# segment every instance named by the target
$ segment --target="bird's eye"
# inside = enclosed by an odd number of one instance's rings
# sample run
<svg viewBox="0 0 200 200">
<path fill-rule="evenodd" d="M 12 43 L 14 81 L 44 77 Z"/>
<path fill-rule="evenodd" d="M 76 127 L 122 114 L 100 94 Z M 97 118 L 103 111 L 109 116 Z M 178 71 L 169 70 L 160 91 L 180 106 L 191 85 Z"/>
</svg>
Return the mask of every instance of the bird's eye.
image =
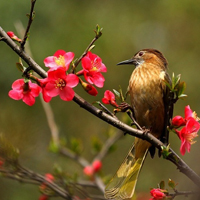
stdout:
<svg viewBox="0 0 200 200">
<path fill-rule="evenodd" d="M 140 51 L 138 55 L 141 57 L 144 53 L 142 50 L 141 53 Z"/>
</svg>

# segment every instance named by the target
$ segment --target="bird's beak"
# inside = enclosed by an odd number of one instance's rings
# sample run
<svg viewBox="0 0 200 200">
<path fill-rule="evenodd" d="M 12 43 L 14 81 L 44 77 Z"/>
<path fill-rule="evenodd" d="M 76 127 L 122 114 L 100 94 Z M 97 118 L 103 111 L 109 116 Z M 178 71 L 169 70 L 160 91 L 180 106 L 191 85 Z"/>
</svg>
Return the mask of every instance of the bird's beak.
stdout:
<svg viewBox="0 0 200 200">
<path fill-rule="evenodd" d="M 130 64 L 133 65 L 134 64 L 134 60 L 132 59 L 128 59 L 130 60 L 127 60 L 117 63 L 117 65 L 126 65 Z"/>
</svg>

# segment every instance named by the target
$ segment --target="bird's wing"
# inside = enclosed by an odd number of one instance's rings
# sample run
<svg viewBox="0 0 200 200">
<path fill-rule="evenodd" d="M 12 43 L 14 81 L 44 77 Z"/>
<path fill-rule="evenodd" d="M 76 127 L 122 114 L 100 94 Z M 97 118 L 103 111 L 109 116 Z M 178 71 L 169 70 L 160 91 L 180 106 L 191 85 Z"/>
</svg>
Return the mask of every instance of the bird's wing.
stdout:
<svg viewBox="0 0 200 200">
<path fill-rule="evenodd" d="M 163 132 L 160 140 L 165 144 L 167 145 L 168 144 L 169 136 L 169 132 L 167 127 L 170 125 L 170 122 L 173 116 L 173 104 L 172 100 L 173 98 L 173 94 L 168 86 L 172 84 L 171 82 L 171 78 L 170 78 L 168 73 L 165 73 L 165 79 L 161 84 L 162 89 L 163 87 L 163 100 L 165 108 L 164 125 Z M 166 83 L 167 81 L 167 85 Z"/>
</svg>

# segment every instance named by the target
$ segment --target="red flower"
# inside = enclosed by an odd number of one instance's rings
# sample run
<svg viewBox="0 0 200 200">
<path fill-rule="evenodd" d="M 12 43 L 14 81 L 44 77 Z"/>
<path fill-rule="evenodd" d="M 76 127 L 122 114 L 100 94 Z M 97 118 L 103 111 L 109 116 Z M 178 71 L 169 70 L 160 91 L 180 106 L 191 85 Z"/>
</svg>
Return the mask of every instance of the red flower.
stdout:
<svg viewBox="0 0 200 200">
<path fill-rule="evenodd" d="M 79 82 L 79 80 L 77 76 L 73 74 L 70 74 L 66 75 L 66 72 L 64 68 L 60 67 L 61 68 L 57 68 L 57 70 L 49 70 L 48 73 L 48 78 L 43 82 L 46 82 L 43 91 L 43 98 L 44 96 L 48 99 L 45 100 L 50 100 L 46 97 L 54 97 L 58 95 L 60 95 L 60 98 L 65 101 L 71 101 L 73 98 L 75 93 L 74 92 L 72 88 L 76 86 Z"/>
<path fill-rule="evenodd" d="M 7 32 L 7 35 L 12 39 L 16 41 L 21 42 L 22 40 L 15 35 L 12 31 L 8 31 L 10 32 Z"/>
<path fill-rule="evenodd" d="M 176 127 L 180 127 L 185 125 L 186 124 L 186 120 L 181 116 L 175 116 L 172 120 L 172 125 Z"/>
<path fill-rule="evenodd" d="M 154 197 L 149 200 L 158 200 L 162 199 L 166 196 L 162 190 L 158 188 L 154 189 L 153 188 L 150 192 L 151 196 L 152 196 Z"/>
<path fill-rule="evenodd" d="M 176 127 L 179 127 L 184 126 L 180 131 L 176 129 L 175 130 L 181 140 L 181 144 L 180 151 L 182 155 L 184 155 L 186 151 L 190 152 L 191 144 L 195 143 L 193 140 L 194 138 L 198 136 L 197 133 L 199 131 L 200 127 L 200 125 L 198 121 L 199 120 L 196 114 L 196 113 L 191 110 L 189 105 L 185 107 L 185 118 L 184 118 L 180 116 L 175 116 L 172 120 L 172 125 Z"/>
<path fill-rule="evenodd" d="M 45 178 L 47 181 L 52 183 L 54 180 L 54 176 L 52 174 L 48 173 L 46 175 L 45 173 Z"/>
<path fill-rule="evenodd" d="M 200 127 L 199 121 L 198 123 L 194 118 L 189 118 L 187 122 L 185 127 L 183 127 L 180 131 L 176 130 L 176 131 L 178 135 L 181 140 L 181 144 L 180 151 L 182 155 L 184 155 L 187 149 L 188 152 L 190 152 L 191 144 L 193 144 L 196 142 L 192 140 L 199 135 L 197 135 L 197 132 L 199 131 Z"/>
<path fill-rule="evenodd" d="M 102 164 L 100 160 L 95 160 L 92 164 L 92 166 L 94 170 L 94 172 L 97 172 L 101 170 L 102 166 Z"/>
<path fill-rule="evenodd" d="M 20 100 L 22 99 L 24 103 L 25 103 L 30 106 L 32 106 L 35 102 L 35 97 L 37 97 L 41 91 L 41 87 L 36 84 L 29 81 L 25 83 L 24 80 L 25 79 L 17 79 L 12 85 L 12 90 L 9 91 L 9 97 L 15 100 Z"/>
<path fill-rule="evenodd" d="M 91 164 L 93 165 L 90 165 L 86 166 L 83 170 L 84 174 L 91 177 L 96 173 L 99 171 L 100 171 L 100 170 L 102 166 L 102 164 L 100 160 L 96 160 Z"/>
<path fill-rule="evenodd" d="M 103 96 L 102 101 L 104 104 L 110 104 L 114 106 L 114 107 L 118 107 L 118 105 L 115 100 L 115 96 L 114 93 L 110 92 L 112 91 L 106 90 L 104 94 L 104 98 Z"/>
<path fill-rule="evenodd" d="M 84 174 L 88 176 L 93 176 L 94 175 L 94 171 L 93 167 L 89 165 L 90 166 L 86 166 L 83 170 Z"/>
<path fill-rule="evenodd" d="M 45 66 L 51 68 L 51 70 L 54 70 L 60 67 L 64 67 L 66 71 L 67 70 L 69 69 L 69 66 L 74 57 L 74 53 L 72 52 L 66 52 L 63 50 L 58 50 L 58 52 L 57 50 L 53 56 L 50 56 L 44 59 L 44 62 Z"/>
<path fill-rule="evenodd" d="M 96 55 L 91 53 L 92 52 L 88 52 L 86 56 L 82 58 L 82 64 L 83 70 L 82 70 L 76 74 L 78 75 L 82 75 L 83 73 L 86 80 L 88 83 L 96 85 L 98 87 L 102 88 L 104 84 L 105 79 L 101 73 L 102 72 L 106 72 L 107 70 L 106 66 L 103 64 L 101 58 Z"/>
</svg>

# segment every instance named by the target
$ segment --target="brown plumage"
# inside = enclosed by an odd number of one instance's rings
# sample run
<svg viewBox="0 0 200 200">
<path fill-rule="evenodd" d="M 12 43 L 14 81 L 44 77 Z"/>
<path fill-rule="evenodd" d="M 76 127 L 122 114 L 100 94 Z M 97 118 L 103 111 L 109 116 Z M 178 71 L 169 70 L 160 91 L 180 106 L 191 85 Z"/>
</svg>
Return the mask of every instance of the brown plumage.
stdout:
<svg viewBox="0 0 200 200">
<path fill-rule="evenodd" d="M 128 89 L 130 96 L 131 105 L 134 111 L 134 113 L 137 123 L 142 127 L 149 129 L 154 136 L 160 139 L 163 139 L 167 123 L 166 115 L 167 99 L 168 91 L 165 82 L 166 81 L 170 83 L 170 79 L 167 70 L 167 61 L 163 55 L 158 50 L 152 49 L 143 49 L 135 54 L 131 59 L 118 63 L 118 65 L 127 64 L 132 64 L 136 67 L 132 73 L 131 77 L 129 81 L 129 85 Z M 153 158 L 155 150 L 148 141 L 137 138 L 135 138 L 134 144 L 124 161 L 115 175 L 111 180 L 106 187 L 105 192 L 105 197 L 109 199 L 122 199 L 131 198 L 134 192 L 138 176 L 144 160 L 149 149 Z"/>
</svg>

